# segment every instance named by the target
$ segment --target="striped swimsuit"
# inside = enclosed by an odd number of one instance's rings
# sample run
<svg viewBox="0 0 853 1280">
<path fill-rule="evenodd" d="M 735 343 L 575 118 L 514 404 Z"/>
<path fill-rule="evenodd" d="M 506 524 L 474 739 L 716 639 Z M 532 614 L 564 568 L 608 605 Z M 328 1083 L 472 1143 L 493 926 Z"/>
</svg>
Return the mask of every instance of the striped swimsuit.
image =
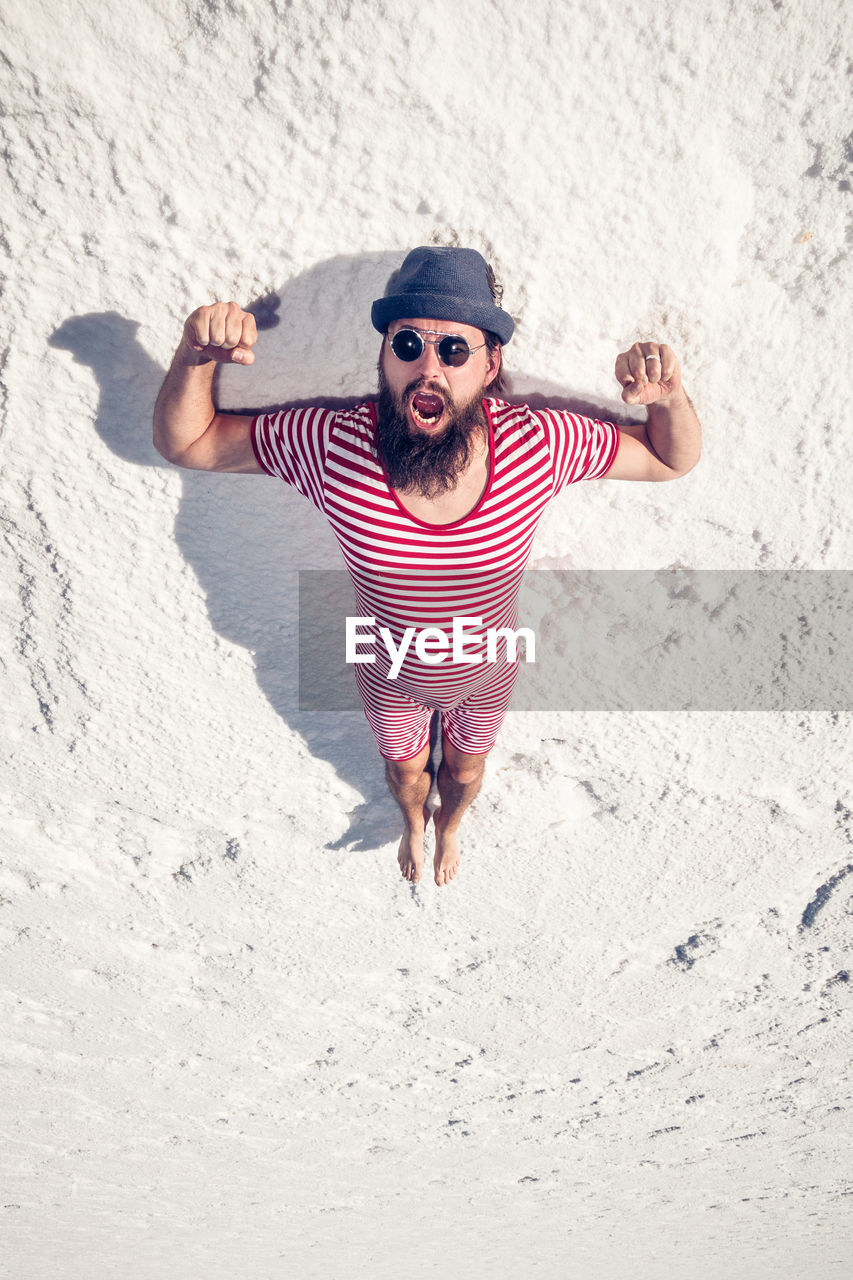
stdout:
<svg viewBox="0 0 853 1280">
<path fill-rule="evenodd" d="M 489 429 L 489 480 L 475 508 L 464 517 L 447 525 L 430 524 L 410 515 L 391 488 L 375 446 L 375 401 L 344 410 L 302 408 L 257 415 L 252 425 L 252 442 L 261 469 L 295 487 L 327 517 L 338 540 L 354 587 L 358 613 L 389 629 L 399 649 L 405 628 L 437 627 L 451 637 L 454 617 L 480 618 L 481 625 L 466 627 L 465 656 L 482 659 L 476 663 L 456 662 L 448 651 L 441 662 L 422 662 L 411 643 L 396 678 L 390 678 L 391 658 L 383 642 L 361 650 L 373 654 L 375 661 L 352 665 L 366 715 L 383 757 L 401 761 L 417 755 L 427 744 L 432 711 L 440 710 L 443 734 L 462 752 L 480 754 L 490 751 L 506 713 L 518 667 L 501 648 L 496 661 L 486 663 L 485 629 L 516 628 L 518 591 L 538 522 L 546 503 L 570 483 L 604 475 L 615 458 L 620 434 L 615 426 L 557 409 L 538 410 L 488 398 L 483 402 Z"/>
</svg>

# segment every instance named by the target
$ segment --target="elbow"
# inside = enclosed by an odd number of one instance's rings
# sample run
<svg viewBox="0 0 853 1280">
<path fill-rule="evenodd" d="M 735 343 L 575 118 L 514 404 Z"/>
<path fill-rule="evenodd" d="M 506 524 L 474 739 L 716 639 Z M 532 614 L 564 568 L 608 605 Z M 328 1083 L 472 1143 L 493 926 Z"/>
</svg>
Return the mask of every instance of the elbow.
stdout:
<svg viewBox="0 0 853 1280">
<path fill-rule="evenodd" d="M 156 434 L 153 439 L 154 447 L 161 457 L 171 464 L 176 465 L 180 465 L 178 457 L 166 445 L 159 441 Z"/>
<path fill-rule="evenodd" d="M 701 446 L 697 450 L 694 460 L 690 464 L 683 473 L 685 475 L 696 468 L 701 460 L 702 453 Z"/>
<path fill-rule="evenodd" d="M 693 460 L 676 469 L 671 469 L 670 474 L 668 478 L 673 480 L 682 478 L 695 469 L 701 459 L 701 450 L 699 450 Z"/>
<path fill-rule="evenodd" d="M 163 429 L 163 424 L 156 413 L 153 420 L 152 441 L 154 447 L 159 454 L 168 461 L 172 461 L 168 446 L 167 436 Z"/>
<path fill-rule="evenodd" d="M 171 445 L 167 434 L 155 417 L 153 429 L 152 440 L 155 450 L 168 462 L 177 466 L 182 466 L 186 465 L 180 452 Z"/>
<path fill-rule="evenodd" d="M 155 449 L 162 458 L 169 462 L 173 461 L 167 448 L 159 439 L 156 432 L 152 436 L 152 441 Z"/>
</svg>

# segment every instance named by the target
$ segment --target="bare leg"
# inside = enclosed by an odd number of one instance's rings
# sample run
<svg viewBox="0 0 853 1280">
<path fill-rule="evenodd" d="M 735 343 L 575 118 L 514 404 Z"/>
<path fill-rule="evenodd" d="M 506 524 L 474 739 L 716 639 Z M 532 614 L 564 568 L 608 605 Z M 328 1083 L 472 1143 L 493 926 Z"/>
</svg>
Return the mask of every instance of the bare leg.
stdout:
<svg viewBox="0 0 853 1280">
<path fill-rule="evenodd" d="M 460 854 L 457 833 L 461 817 L 479 791 L 484 773 L 486 755 L 465 754 L 457 750 L 445 737 L 442 744 L 443 757 L 437 776 L 437 783 L 441 804 L 434 814 L 436 833 L 436 850 L 434 862 L 435 881 L 437 885 L 447 884 L 458 874 Z"/>
<path fill-rule="evenodd" d="M 432 781 L 429 765 L 431 749 L 429 743 L 418 756 L 406 761 L 396 761 L 386 760 L 386 777 L 389 788 L 403 814 L 405 827 L 398 851 L 398 861 L 403 877 L 412 883 L 417 883 L 421 878 L 424 862 L 424 831 L 432 813 L 426 804 Z"/>
</svg>

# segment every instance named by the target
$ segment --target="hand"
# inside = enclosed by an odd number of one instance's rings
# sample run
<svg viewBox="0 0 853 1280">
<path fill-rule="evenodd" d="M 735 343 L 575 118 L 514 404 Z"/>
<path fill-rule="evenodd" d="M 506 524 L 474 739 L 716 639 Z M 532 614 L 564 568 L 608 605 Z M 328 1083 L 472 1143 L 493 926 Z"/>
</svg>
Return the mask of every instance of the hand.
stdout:
<svg viewBox="0 0 853 1280">
<path fill-rule="evenodd" d="M 234 302 L 225 303 L 217 302 L 211 305 L 198 307 L 185 321 L 182 345 L 196 356 L 190 363 L 199 364 L 211 361 L 230 362 L 247 365 L 253 364 L 255 358 L 251 348 L 257 340 L 257 331 L 254 316 L 244 311 Z"/>
<path fill-rule="evenodd" d="M 681 380 L 679 363 L 670 347 L 653 341 L 641 343 L 637 342 L 627 351 L 618 356 L 615 367 L 615 376 L 623 387 L 622 398 L 627 404 L 650 405 L 681 392 Z"/>
</svg>

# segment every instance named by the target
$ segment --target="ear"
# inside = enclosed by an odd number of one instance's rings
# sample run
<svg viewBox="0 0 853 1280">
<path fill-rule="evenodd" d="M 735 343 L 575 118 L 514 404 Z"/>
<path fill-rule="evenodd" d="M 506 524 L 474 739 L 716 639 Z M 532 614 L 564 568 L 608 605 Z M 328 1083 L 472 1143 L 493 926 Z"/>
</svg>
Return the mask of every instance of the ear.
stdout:
<svg viewBox="0 0 853 1280">
<path fill-rule="evenodd" d="M 488 359 L 487 368 L 487 375 L 485 381 L 484 386 L 490 385 L 498 375 L 501 367 L 502 355 L 502 347 L 499 343 L 494 350 L 490 352 L 487 347 L 487 355 Z"/>
</svg>

